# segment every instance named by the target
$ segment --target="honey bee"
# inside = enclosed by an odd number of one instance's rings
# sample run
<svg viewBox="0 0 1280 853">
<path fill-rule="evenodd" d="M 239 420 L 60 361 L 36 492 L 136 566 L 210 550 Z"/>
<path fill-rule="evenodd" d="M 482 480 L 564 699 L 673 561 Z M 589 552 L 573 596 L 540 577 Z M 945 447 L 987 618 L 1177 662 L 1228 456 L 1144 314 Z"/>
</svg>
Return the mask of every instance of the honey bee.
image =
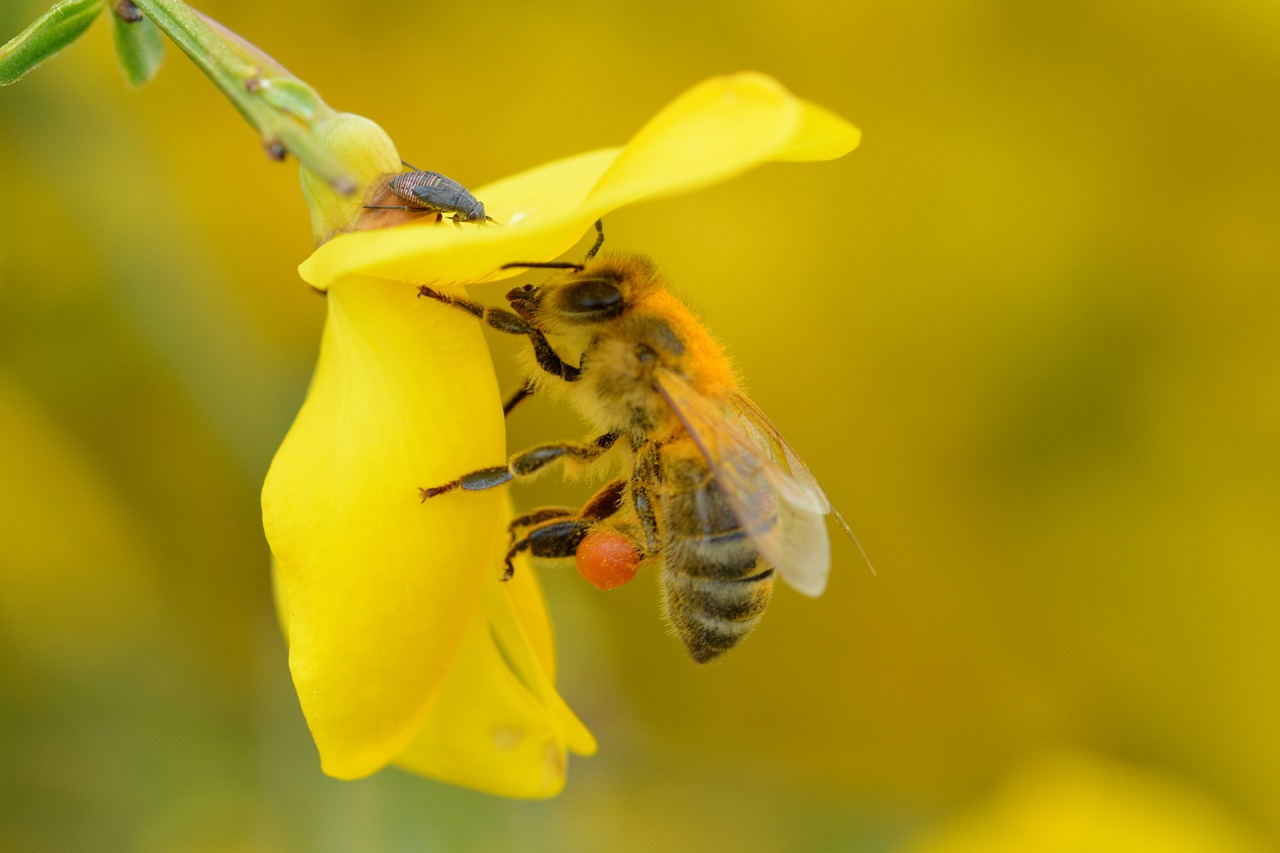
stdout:
<svg viewBox="0 0 1280 853">
<path fill-rule="evenodd" d="M 514 558 L 525 550 L 537 557 L 576 557 L 580 572 L 602 589 L 621 584 L 647 565 L 660 567 L 663 611 L 695 662 L 706 663 L 738 645 L 759 622 L 774 590 L 775 572 L 802 594 L 816 597 L 824 591 L 831 561 L 824 516 L 829 514 L 853 537 L 797 454 L 744 393 L 724 351 L 684 303 L 671 293 L 651 260 L 635 253 L 595 258 L 604 236 L 597 222 L 598 239 L 583 263 L 507 264 L 511 267 L 549 267 L 562 270 L 536 286 L 526 284 L 505 294 L 511 310 L 493 309 L 422 286 L 419 294 L 465 311 L 505 333 L 527 336 L 533 346 L 524 384 L 503 409 L 507 412 L 530 393 L 564 394 L 597 432 L 589 441 L 544 444 L 513 456 L 507 464 L 471 472 L 445 484 L 420 490 L 423 501 L 460 489 L 480 491 L 533 475 L 552 463 L 584 465 L 621 455 L 626 474 L 605 486 L 580 510 L 548 507 L 513 520 L 504 578 L 512 576 Z"/>
</svg>

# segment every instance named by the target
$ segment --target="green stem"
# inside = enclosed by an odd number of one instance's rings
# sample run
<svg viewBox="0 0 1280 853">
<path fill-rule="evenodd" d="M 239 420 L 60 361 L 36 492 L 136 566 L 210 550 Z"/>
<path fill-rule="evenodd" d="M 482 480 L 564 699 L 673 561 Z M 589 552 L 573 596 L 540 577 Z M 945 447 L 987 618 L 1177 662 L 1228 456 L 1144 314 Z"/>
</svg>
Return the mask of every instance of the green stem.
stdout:
<svg viewBox="0 0 1280 853">
<path fill-rule="evenodd" d="M 356 191 L 356 183 L 337 158 L 317 143 L 307 125 L 311 119 L 332 114 L 332 110 L 304 84 L 289 77 L 293 92 L 302 87 L 310 94 L 311 114 L 299 115 L 299 110 L 288 111 L 268 97 L 269 87 L 281 84 L 281 78 L 263 76 L 281 68 L 277 63 L 241 39 L 234 49 L 181 0 L 133 0 L 134 4 L 192 60 L 227 97 L 248 122 L 261 133 L 264 145 L 273 156 L 285 151 L 292 154 L 339 192 L 346 194 Z M 246 54 L 260 54 L 261 61 L 256 66 L 240 57 Z"/>
</svg>

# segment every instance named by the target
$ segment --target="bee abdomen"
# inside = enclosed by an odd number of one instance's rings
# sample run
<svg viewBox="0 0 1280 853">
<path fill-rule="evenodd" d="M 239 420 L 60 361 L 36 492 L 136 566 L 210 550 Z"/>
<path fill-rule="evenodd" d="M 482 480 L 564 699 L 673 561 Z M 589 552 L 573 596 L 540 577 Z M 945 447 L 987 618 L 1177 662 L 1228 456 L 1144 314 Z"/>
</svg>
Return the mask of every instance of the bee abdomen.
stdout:
<svg viewBox="0 0 1280 853">
<path fill-rule="evenodd" d="M 771 568 L 752 576 L 733 580 L 689 574 L 669 566 L 664 575 L 664 599 L 668 616 L 696 663 L 705 663 L 738 645 L 759 621 L 771 597 L 774 583 L 774 574 Z"/>
</svg>

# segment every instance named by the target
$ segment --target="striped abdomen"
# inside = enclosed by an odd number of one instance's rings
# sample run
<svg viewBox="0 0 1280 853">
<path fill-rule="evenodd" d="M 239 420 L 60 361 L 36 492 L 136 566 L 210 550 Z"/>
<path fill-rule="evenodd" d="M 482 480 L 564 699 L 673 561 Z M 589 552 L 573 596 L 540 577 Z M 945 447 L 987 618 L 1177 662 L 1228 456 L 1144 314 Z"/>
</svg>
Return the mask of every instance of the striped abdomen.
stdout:
<svg viewBox="0 0 1280 853">
<path fill-rule="evenodd" d="M 685 457 L 670 461 L 664 467 L 663 500 L 663 584 L 665 612 L 696 662 L 705 663 L 739 644 L 758 623 L 773 593 L 774 570 L 764 562 L 729 507 L 701 457 Z"/>
<path fill-rule="evenodd" d="M 472 221 L 479 221 L 485 218 L 484 206 L 467 190 L 455 181 L 438 173 L 427 171 L 413 171 L 397 175 L 388 182 L 388 188 L 392 193 L 412 206 L 425 210 L 456 214 Z"/>
</svg>

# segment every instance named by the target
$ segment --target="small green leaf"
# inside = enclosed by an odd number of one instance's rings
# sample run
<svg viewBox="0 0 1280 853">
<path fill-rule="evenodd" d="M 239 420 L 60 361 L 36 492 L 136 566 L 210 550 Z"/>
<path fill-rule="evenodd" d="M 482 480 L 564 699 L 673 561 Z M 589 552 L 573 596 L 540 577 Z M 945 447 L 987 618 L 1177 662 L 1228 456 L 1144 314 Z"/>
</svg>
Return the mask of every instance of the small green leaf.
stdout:
<svg viewBox="0 0 1280 853">
<path fill-rule="evenodd" d="M 164 38 L 152 22 L 145 17 L 132 22 L 126 22 L 117 15 L 112 15 L 114 41 L 119 65 L 130 87 L 138 88 L 149 82 L 157 72 L 164 55 Z"/>
<path fill-rule="evenodd" d="M 308 124 L 315 118 L 321 104 L 316 92 L 309 86 L 296 78 L 279 76 L 266 78 L 257 81 L 256 90 L 268 104 Z"/>
<path fill-rule="evenodd" d="M 102 0 L 65 0 L 53 7 L 21 33 L 0 48 L 0 85 L 12 84 L 75 40 L 87 29 L 103 8 Z"/>
</svg>

